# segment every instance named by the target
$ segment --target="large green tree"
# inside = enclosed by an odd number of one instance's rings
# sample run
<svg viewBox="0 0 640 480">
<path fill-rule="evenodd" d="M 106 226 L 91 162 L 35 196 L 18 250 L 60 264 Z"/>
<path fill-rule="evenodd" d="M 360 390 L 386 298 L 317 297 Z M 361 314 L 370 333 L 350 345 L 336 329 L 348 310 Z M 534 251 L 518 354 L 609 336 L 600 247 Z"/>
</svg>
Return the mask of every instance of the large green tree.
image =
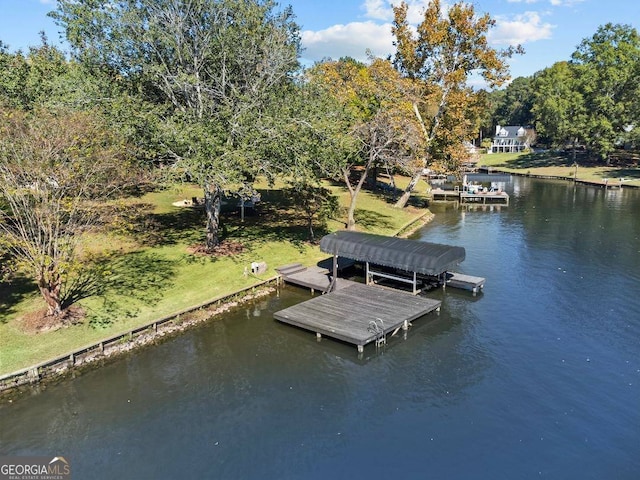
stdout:
<svg viewBox="0 0 640 480">
<path fill-rule="evenodd" d="M 532 112 L 535 119 L 536 130 L 544 142 L 553 146 L 563 146 L 570 143 L 573 147 L 574 159 L 577 145 L 586 140 L 586 122 L 587 114 L 583 97 L 581 93 L 577 69 L 567 62 L 558 62 L 552 66 L 536 73 L 533 80 L 534 89 Z"/>
<path fill-rule="evenodd" d="M 587 116 L 585 128 L 587 146 L 602 159 L 607 161 L 616 144 L 626 135 L 634 134 L 633 130 L 640 129 L 639 120 L 638 98 L 640 94 L 640 83 L 638 79 L 640 60 L 640 36 L 637 30 L 629 25 L 607 24 L 598 28 L 597 32 L 590 38 L 584 39 L 573 54 L 571 61 L 578 72 L 581 93 L 583 97 Z"/>
<path fill-rule="evenodd" d="M 25 110 L 30 110 L 51 100 L 55 95 L 55 86 L 59 78 L 66 74 L 70 65 L 62 51 L 49 44 L 46 36 L 41 35 L 41 45 L 30 47 L 26 55 L 21 52 L 10 53 L 7 47 L 0 42 L 0 101 L 9 107 Z"/>
<path fill-rule="evenodd" d="M 404 2 L 394 8 L 394 24 L 392 29 L 397 49 L 394 62 L 399 71 L 420 85 L 423 90 L 422 103 L 414 103 L 414 112 L 422 125 L 428 149 L 434 149 L 433 141 L 441 127 L 443 115 L 452 114 L 454 106 L 450 99 L 455 94 L 459 100 L 472 74 L 478 74 L 492 87 L 499 86 L 509 79 L 506 59 L 520 51 L 519 47 L 496 50 L 489 45 L 487 34 L 496 23 L 488 14 L 477 15 L 473 4 L 458 1 L 445 11 L 442 7 L 440 0 L 432 0 L 424 12 L 423 18 L 415 31 L 408 21 L 408 4 Z M 420 177 L 422 169 L 431 161 L 432 151 L 420 165 L 416 166 L 412 180 L 395 206 L 404 207 Z M 466 109 L 463 102 L 457 101 L 454 108 Z"/>
<path fill-rule="evenodd" d="M 525 126 L 533 124 L 532 108 L 534 97 L 535 88 L 533 82 L 533 77 L 517 77 L 503 89 L 503 93 L 500 97 L 495 109 L 493 119 L 493 125 L 512 125 Z"/>
<path fill-rule="evenodd" d="M 291 9 L 276 11 L 277 3 L 271 0 L 125 0 L 115 3 L 110 0 L 59 0 L 57 10 L 53 15 L 62 26 L 78 60 L 97 69 L 107 69 L 123 81 L 136 84 L 146 98 L 169 104 L 172 109 L 165 133 L 166 155 L 175 162 L 175 170 L 198 182 L 203 187 L 207 220 L 207 248 L 214 249 L 220 241 L 218 233 L 221 198 L 224 191 L 238 188 L 264 168 L 258 145 L 247 143 L 248 134 L 274 99 L 274 93 L 290 82 L 291 75 L 298 67 L 299 35 Z"/>
</svg>

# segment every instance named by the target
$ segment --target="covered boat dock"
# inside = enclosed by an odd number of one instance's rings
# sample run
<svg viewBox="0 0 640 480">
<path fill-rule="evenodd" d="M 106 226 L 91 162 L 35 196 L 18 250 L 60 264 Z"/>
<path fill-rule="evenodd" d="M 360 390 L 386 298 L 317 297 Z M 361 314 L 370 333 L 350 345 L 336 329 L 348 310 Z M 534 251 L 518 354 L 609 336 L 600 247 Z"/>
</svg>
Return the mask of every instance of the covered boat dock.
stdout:
<svg viewBox="0 0 640 480">
<path fill-rule="evenodd" d="M 465 259 L 465 249 L 460 247 L 350 231 L 341 231 L 322 237 L 320 245 L 321 250 L 332 255 L 330 268 L 308 268 L 296 263 L 277 268 L 285 282 L 291 283 L 322 291 L 322 295 L 277 312 L 273 315 L 279 321 L 314 332 L 318 337 L 327 336 L 356 345 L 360 353 L 369 342 L 385 343 L 387 334 L 409 326 L 409 322 L 433 311 L 439 311 L 442 302 L 416 295 L 419 291 L 418 284 L 426 278 L 436 281 L 444 286 L 449 285 L 476 291 L 484 286 L 484 278 L 450 273 L 451 269 Z M 337 278 L 341 267 L 353 261 L 365 264 L 365 284 Z M 377 278 L 411 285 L 411 293 L 394 288 L 385 288 L 375 284 Z"/>
<path fill-rule="evenodd" d="M 324 236 L 321 240 L 320 247 L 323 252 L 333 255 L 334 261 L 334 267 L 333 278 L 337 277 L 338 258 L 342 257 L 365 263 L 365 283 L 369 285 L 375 283 L 375 278 L 382 278 L 411 285 L 413 295 L 419 293 L 418 284 L 419 276 L 438 279 L 441 283 L 446 284 L 446 273 L 456 266 L 465 259 L 466 253 L 463 247 L 453 246 L 394 237 L 349 231 L 340 231 Z"/>
</svg>

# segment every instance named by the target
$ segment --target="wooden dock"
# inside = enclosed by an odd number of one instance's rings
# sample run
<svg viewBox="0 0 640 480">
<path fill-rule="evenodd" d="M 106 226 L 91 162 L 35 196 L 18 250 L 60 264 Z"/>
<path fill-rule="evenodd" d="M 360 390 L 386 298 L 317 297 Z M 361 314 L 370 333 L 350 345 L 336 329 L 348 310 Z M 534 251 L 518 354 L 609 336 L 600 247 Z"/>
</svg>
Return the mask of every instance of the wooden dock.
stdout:
<svg viewBox="0 0 640 480">
<path fill-rule="evenodd" d="M 326 336 L 356 345 L 359 352 L 363 352 L 364 346 L 371 342 L 384 343 L 388 334 L 403 328 L 408 328 L 409 322 L 434 311 L 439 311 L 441 305 L 440 301 L 412 295 L 408 293 L 376 286 L 368 286 L 352 281 L 351 284 L 332 292 L 309 300 L 274 313 L 274 317 L 279 321 L 316 333 L 318 338 Z"/>
<path fill-rule="evenodd" d="M 486 192 L 470 193 L 466 191 L 454 190 L 445 190 L 437 188 L 431 191 L 431 197 L 433 201 L 457 201 L 461 204 L 490 204 L 509 205 L 509 195 L 505 192 Z"/>
<path fill-rule="evenodd" d="M 447 190 L 439 188 L 431 189 L 431 197 L 433 201 L 460 201 L 460 191 L 456 189 L 457 190 Z"/>
<path fill-rule="evenodd" d="M 460 203 L 463 204 L 473 203 L 490 204 L 494 204 L 509 205 L 509 195 L 505 192 L 490 192 L 476 193 L 460 192 Z"/>
<path fill-rule="evenodd" d="M 276 268 L 276 270 L 281 276 L 283 281 L 310 289 L 312 294 L 317 291 L 325 293 L 329 289 L 332 279 L 329 269 L 319 266 L 306 267 L 299 263 L 296 263 Z M 333 290 L 340 290 L 357 282 L 341 278 L 336 278 Z"/>
</svg>

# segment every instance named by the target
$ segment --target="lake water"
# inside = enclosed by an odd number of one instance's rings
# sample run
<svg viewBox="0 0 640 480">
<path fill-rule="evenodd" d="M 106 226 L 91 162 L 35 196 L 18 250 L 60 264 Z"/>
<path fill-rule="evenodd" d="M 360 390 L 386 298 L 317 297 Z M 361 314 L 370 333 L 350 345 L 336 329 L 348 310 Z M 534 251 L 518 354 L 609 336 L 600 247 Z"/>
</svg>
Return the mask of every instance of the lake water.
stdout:
<svg viewBox="0 0 640 480">
<path fill-rule="evenodd" d="M 488 278 L 483 295 L 449 289 L 426 294 L 443 300 L 442 312 L 416 320 L 406 336 L 394 337 L 382 351 L 368 345 L 359 359 L 356 348 L 327 339 L 317 342 L 314 334 L 274 322 L 273 312 L 310 297 L 308 292 L 290 287 L 199 329 L 0 407 L 0 455 L 62 455 L 70 462 L 75 479 L 150 478 L 289 479 L 393 478 L 398 479 L 639 479 L 640 470 L 640 191 L 611 191 L 559 182 L 517 178 L 506 187 L 512 196 L 510 207 L 467 210 L 436 206 L 437 218 L 415 236 L 424 240 L 464 246 L 468 255 L 458 271 Z"/>
</svg>

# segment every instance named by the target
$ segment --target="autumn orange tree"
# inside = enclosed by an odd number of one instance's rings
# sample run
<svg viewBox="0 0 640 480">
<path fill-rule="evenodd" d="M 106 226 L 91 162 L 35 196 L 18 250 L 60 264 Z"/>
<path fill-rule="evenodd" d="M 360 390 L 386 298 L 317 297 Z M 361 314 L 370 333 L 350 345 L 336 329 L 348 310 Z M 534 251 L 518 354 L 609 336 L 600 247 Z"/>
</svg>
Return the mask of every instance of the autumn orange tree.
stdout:
<svg viewBox="0 0 640 480">
<path fill-rule="evenodd" d="M 47 314 L 63 319 L 70 296 L 65 288 L 69 279 L 79 272 L 81 265 L 76 253 L 81 234 L 99 222 L 99 203 L 119 191 L 126 181 L 132 181 L 132 170 L 125 160 L 125 146 L 115 134 L 104 126 L 95 114 L 79 112 L 51 112 L 36 110 L 31 113 L 0 109 L 0 244 L 4 245 L 5 256 L 35 281 L 47 306 Z"/>
<path fill-rule="evenodd" d="M 413 102 L 413 111 L 422 128 L 427 148 L 427 154 L 414 171 L 413 177 L 403 194 L 396 203 L 397 207 L 404 208 L 423 170 L 435 156 L 436 147 L 442 152 L 448 132 L 444 130 L 445 117 L 449 117 L 448 126 L 453 125 L 451 120 L 464 118 L 463 112 L 468 108 L 474 96 L 466 83 L 472 74 L 479 74 L 490 87 L 499 86 L 510 78 L 506 59 L 521 51 L 520 47 L 498 50 L 489 46 L 487 34 L 496 23 L 487 13 L 478 17 L 472 4 L 465 2 L 455 3 L 444 13 L 440 0 L 432 0 L 424 12 L 423 18 L 416 31 L 408 21 L 408 4 L 404 2 L 394 8 L 394 22 L 392 30 L 397 48 L 394 63 L 399 72 L 416 84 L 423 91 L 420 100 Z M 439 137 L 441 142 L 434 142 Z"/>
<path fill-rule="evenodd" d="M 355 211 L 357 198 L 372 168 L 377 166 L 396 167 L 410 164 L 423 155 L 424 138 L 412 110 L 415 92 L 412 83 L 400 75 L 389 61 L 381 59 L 373 59 L 368 66 L 349 58 L 336 61 L 325 62 L 314 67 L 311 73 L 312 80 L 322 84 L 344 109 L 351 120 L 349 132 L 353 148 L 333 165 L 346 185 L 350 194 L 350 199 L 347 217 L 347 228 L 351 230 L 355 229 Z"/>
</svg>

